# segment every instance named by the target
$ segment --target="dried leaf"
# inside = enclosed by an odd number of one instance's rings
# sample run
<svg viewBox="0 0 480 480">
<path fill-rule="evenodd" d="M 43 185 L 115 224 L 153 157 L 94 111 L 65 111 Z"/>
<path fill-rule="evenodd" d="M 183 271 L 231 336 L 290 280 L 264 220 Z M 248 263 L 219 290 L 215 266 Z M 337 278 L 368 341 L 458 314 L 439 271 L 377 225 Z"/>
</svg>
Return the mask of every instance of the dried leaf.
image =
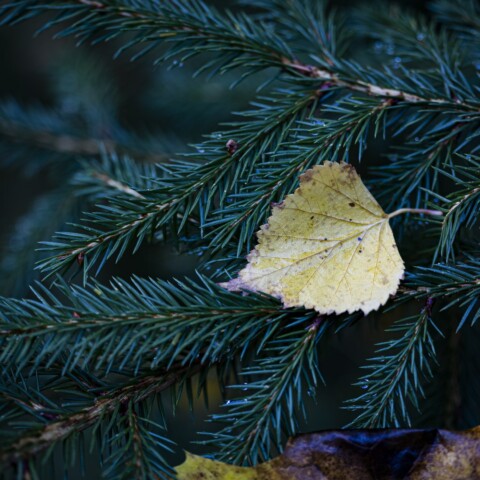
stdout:
<svg viewBox="0 0 480 480">
<path fill-rule="evenodd" d="M 464 432 L 458 432 L 443 430 L 379 430 L 329 431 L 299 436 L 289 442 L 283 454 L 269 462 L 250 468 L 233 466 L 188 454 L 185 463 L 176 468 L 179 480 L 320 480 L 374 480 L 400 480 L 471 480 L 480 479 L 480 426 Z"/>
<path fill-rule="evenodd" d="M 326 162 L 314 167 L 300 177 L 300 187 L 279 205 L 273 207 L 272 215 L 258 233 L 258 244 L 248 257 L 249 264 L 239 273 L 239 277 L 223 285 L 230 290 L 247 290 L 264 292 L 281 298 L 285 306 L 301 306 L 314 309 L 323 314 L 362 311 L 366 314 L 384 304 L 397 290 L 404 271 L 404 265 L 397 248 L 389 222 L 390 216 L 385 213 L 364 185 L 353 167 L 345 163 Z"/>
</svg>

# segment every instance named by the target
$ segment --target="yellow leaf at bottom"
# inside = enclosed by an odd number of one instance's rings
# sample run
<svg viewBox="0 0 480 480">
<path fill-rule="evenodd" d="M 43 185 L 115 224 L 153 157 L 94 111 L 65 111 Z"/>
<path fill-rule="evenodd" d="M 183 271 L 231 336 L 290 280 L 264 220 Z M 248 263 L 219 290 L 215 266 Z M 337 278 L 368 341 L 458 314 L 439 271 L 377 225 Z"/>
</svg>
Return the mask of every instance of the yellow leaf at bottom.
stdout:
<svg viewBox="0 0 480 480">
<path fill-rule="evenodd" d="M 231 290 L 243 289 L 267 293 L 281 298 L 286 307 L 301 306 L 314 309 L 323 314 L 339 313 L 361 310 L 366 314 L 384 304 L 397 290 L 404 271 L 404 265 L 397 248 L 388 217 L 364 185 L 353 167 L 345 163 L 326 162 L 320 166 L 315 166 L 300 177 L 300 185 L 294 194 L 288 195 L 281 204 L 273 207 L 272 215 L 258 233 L 258 244 L 248 257 L 249 264 L 239 273 L 239 277 L 227 283 L 226 287 Z"/>
<path fill-rule="evenodd" d="M 257 475 L 255 469 L 246 467 L 240 467 L 215 461 L 199 456 L 191 454 L 187 452 L 185 462 L 176 468 L 177 478 L 187 480 L 257 480 Z"/>
</svg>

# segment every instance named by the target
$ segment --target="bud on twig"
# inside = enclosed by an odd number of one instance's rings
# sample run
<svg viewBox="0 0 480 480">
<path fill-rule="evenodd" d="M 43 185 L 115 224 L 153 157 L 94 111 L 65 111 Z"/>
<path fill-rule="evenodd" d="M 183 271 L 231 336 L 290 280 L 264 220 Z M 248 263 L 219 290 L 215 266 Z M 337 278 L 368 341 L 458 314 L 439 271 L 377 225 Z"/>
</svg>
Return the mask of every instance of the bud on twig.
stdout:
<svg viewBox="0 0 480 480">
<path fill-rule="evenodd" d="M 239 143 L 232 139 L 231 139 L 227 141 L 226 146 L 229 155 L 233 155 L 238 149 L 239 147 Z"/>
</svg>

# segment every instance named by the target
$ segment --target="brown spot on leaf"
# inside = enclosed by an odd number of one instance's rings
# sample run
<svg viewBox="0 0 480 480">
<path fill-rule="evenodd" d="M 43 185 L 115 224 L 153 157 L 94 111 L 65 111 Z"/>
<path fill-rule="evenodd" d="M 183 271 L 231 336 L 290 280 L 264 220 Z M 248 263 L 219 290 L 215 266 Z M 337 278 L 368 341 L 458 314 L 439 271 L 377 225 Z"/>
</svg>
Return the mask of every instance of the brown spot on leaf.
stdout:
<svg viewBox="0 0 480 480">
<path fill-rule="evenodd" d="M 300 181 L 301 183 L 305 183 L 311 181 L 314 174 L 314 170 L 312 169 L 310 169 L 308 170 L 300 176 Z"/>
<path fill-rule="evenodd" d="M 350 182 L 354 180 L 357 176 L 356 171 L 353 165 L 347 163 L 341 162 L 341 166 L 343 171 L 347 174 L 347 177 Z"/>
</svg>

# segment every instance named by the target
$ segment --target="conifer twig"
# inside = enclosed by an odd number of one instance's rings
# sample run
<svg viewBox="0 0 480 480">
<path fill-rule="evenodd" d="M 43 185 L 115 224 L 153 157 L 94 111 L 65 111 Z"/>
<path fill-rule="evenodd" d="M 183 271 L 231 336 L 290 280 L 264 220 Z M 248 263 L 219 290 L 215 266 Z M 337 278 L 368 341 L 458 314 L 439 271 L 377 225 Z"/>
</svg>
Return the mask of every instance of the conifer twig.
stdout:
<svg viewBox="0 0 480 480">
<path fill-rule="evenodd" d="M 23 460 L 44 450 L 53 444 L 66 438 L 75 432 L 84 430 L 92 426 L 102 417 L 107 416 L 120 406 L 131 402 L 136 403 L 141 402 L 151 395 L 168 389 L 186 375 L 193 376 L 201 370 L 202 366 L 199 364 L 195 365 L 185 366 L 180 365 L 135 379 L 126 385 L 108 393 L 99 395 L 91 406 L 67 415 L 20 435 L 18 439 L 6 447 L 0 448 L 0 465 L 6 465 Z"/>
</svg>

